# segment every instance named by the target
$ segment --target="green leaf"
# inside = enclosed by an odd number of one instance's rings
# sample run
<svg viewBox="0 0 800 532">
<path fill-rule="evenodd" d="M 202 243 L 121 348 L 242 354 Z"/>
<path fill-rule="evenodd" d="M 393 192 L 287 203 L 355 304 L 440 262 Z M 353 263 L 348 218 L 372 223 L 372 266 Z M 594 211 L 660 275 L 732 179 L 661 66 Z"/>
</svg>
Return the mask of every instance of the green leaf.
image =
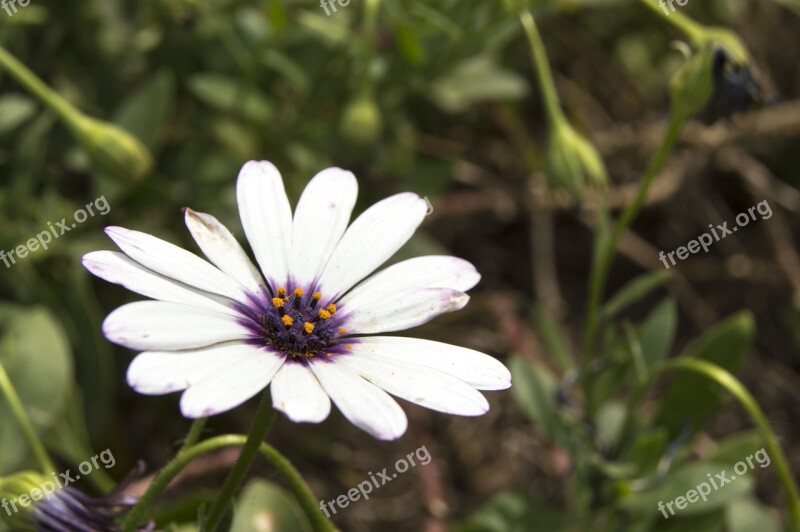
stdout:
<svg viewBox="0 0 800 532">
<path fill-rule="evenodd" d="M 272 483 L 262 480 L 255 480 L 244 489 L 235 506 L 233 523 L 230 532 L 268 532 L 275 531 L 298 532 L 311 532 L 312 528 L 306 517 L 293 497 L 282 488 Z"/>
<path fill-rule="evenodd" d="M 748 497 L 733 504 L 727 506 L 725 511 L 727 530 L 729 532 L 750 532 L 754 531 L 763 532 L 779 532 L 781 528 L 779 523 L 771 512 L 760 503 L 753 497 Z"/>
<path fill-rule="evenodd" d="M 176 93 L 174 76 L 170 72 L 160 71 L 153 75 L 119 107 L 113 118 L 113 122 L 119 125 L 142 141 L 152 152 L 161 144 L 161 139 L 174 110 Z"/>
<path fill-rule="evenodd" d="M 36 431 L 40 434 L 55 424 L 60 417 L 69 396 L 73 370 L 68 341 L 60 325 L 46 309 L 18 307 L 16 312 L 0 322 L 5 333 L 0 342 L 0 359 Z M 28 453 L 24 438 L 5 401 L 0 396 L 0 474 L 18 470 Z"/>
<path fill-rule="evenodd" d="M 666 393 L 655 419 L 657 424 L 665 427 L 669 430 L 670 440 L 676 438 L 687 422 L 693 432 L 703 428 L 726 398 L 727 392 L 716 383 L 703 376 L 680 372 L 675 374 L 674 381 Z M 723 321 L 707 332 L 687 350 L 688 355 L 717 365 L 733 373 L 738 370 L 751 346 L 755 330 L 754 320 L 749 312 L 741 312 Z"/>
<path fill-rule="evenodd" d="M 75 385 L 71 391 L 71 396 L 67 399 L 63 413 L 52 427 L 48 429 L 43 438 L 46 447 L 68 463 L 77 466 L 88 457 L 94 456 L 96 452 L 92 448 L 85 416 L 83 397 L 79 388 Z M 98 469 L 91 475 L 91 480 L 97 486 L 101 486 L 104 491 L 110 491 L 115 487 L 104 470 Z"/>
<path fill-rule="evenodd" d="M 733 464 L 744 459 L 760 450 L 764 447 L 764 441 L 762 435 L 755 429 L 740 432 L 725 439 L 720 442 L 714 452 L 709 455 L 708 459 L 716 462 Z"/>
<path fill-rule="evenodd" d="M 623 402 L 611 400 L 605 403 L 601 406 L 597 414 L 596 422 L 599 435 L 603 444 L 607 448 L 612 448 L 616 446 L 620 438 L 626 415 L 626 408 Z"/>
<path fill-rule="evenodd" d="M 540 531 L 555 532 L 578 531 L 577 525 L 574 518 L 554 508 L 552 504 L 534 498 L 526 493 L 516 493 L 511 492 L 498 495 L 480 509 L 463 525 L 457 528 L 460 532 L 523 532 Z"/>
<path fill-rule="evenodd" d="M 652 273 L 644 274 L 634 279 L 621 288 L 604 306 L 602 310 L 602 315 L 604 319 L 608 320 L 614 317 L 621 311 L 645 297 L 668 280 L 671 274 L 667 271 L 659 271 Z"/>
<path fill-rule="evenodd" d="M 677 310 L 674 299 L 667 298 L 652 311 L 643 323 L 640 334 L 641 349 L 646 368 L 649 374 L 663 360 L 671 348 L 674 341 L 677 324 Z"/>
<path fill-rule="evenodd" d="M 452 112 L 460 112 L 481 101 L 492 101 L 524 98 L 528 91 L 527 82 L 516 72 L 506 69 L 495 63 L 494 59 L 488 56 L 480 56 L 464 61 L 434 82 L 431 88 L 433 100 L 443 109 Z"/>
<path fill-rule="evenodd" d="M 268 100 L 260 92 L 253 88 L 245 86 L 236 78 L 214 73 L 202 73 L 191 76 L 188 83 L 189 89 L 193 95 L 206 104 L 218 110 L 234 114 L 239 117 L 260 125 L 266 124 L 273 115 L 272 107 Z"/>
<path fill-rule="evenodd" d="M 657 429 L 650 432 L 641 433 L 635 442 L 630 452 L 629 461 L 633 462 L 637 466 L 640 477 L 654 473 L 668 445 L 667 432 L 665 429 Z"/>
<path fill-rule="evenodd" d="M 517 356 L 513 356 L 509 365 L 514 384 L 511 389 L 514 398 L 536 427 L 540 429 L 554 442 L 559 441 L 560 428 L 556 406 L 556 400 L 555 396 L 558 386 L 555 379 L 547 369 L 539 365 L 530 363 Z"/>
<path fill-rule="evenodd" d="M 36 103 L 30 98 L 20 94 L 8 94 L 0 97 L 0 136 L 15 129 L 33 116 L 36 110 Z"/>
<path fill-rule="evenodd" d="M 712 462 L 696 462 L 671 472 L 651 487 L 633 493 L 620 501 L 621 507 L 632 513 L 645 515 L 657 512 L 665 513 L 670 518 L 677 516 L 688 516 L 710 512 L 723 507 L 749 493 L 753 486 L 753 477 L 747 475 L 733 479 L 735 475 L 729 465 Z M 724 472 L 730 482 L 720 486 L 715 475 Z M 671 511 L 668 503 L 675 501 L 680 496 L 685 500 L 679 501 L 684 508 L 678 508 L 677 502 L 673 503 Z M 691 490 L 695 493 L 687 496 L 695 500 L 690 503 L 686 496 Z M 709 473 L 716 485 L 709 480 Z M 703 492 L 703 496 L 698 492 L 698 488 Z M 663 510 L 658 508 L 661 502 Z"/>
<path fill-rule="evenodd" d="M 547 310 L 542 307 L 538 306 L 533 309 L 533 316 L 540 334 L 549 354 L 553 356 L 562 371 L 568 371 L 574 368 L 574 362 L 571 356 L 566 339 L 559 327 Z"/>
</svg>

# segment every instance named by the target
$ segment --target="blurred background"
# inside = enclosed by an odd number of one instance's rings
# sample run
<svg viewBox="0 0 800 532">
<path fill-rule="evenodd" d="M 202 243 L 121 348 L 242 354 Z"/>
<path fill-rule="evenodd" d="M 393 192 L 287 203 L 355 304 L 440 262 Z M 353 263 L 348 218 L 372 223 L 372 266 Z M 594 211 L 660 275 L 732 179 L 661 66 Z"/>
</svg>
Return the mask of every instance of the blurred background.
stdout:
<svg viewBox="0 0 800 532">
<path fill-rule="evenodd" d="M 197 252 L 181 219 L 183 206 L 214 214 L 244 241 L 235 201 L 235 177 L 245 160 L 270 159 L 282 170 L 293 202 L 313 173 L 332 165 L 354 171 L 361 189 L 357 210 L 392 193 L 409 190 L 430 198 L 434 211 L 397 259 L 424 254 L 453 254 L 473 262 L 483 276 L 467 308 L 414 331 L 414 335 L 478 349 L 504 361 L 515 371 L 512 391 L 487 393 L 493 409 L 481 418 L 459 419 L 405 404 L 411 428 L 399 442 L 376 442 L 335 413 L 322 425 L 295 425 L 279 415 L 268 439 L 292 460 L 320 499 L 331 500 L 424 444 L 432 458 L 333 518 L 342 530 L 586 530 L 643 530 L 778 530 L 787 508 L 774 468 L 760 469 L 721 504 L 694 509 L 693 515 L 666 521 L 652 508 L 624 503 L 644 474 L 624 475 L 611 468 L 623 459 L 605 451 L 618 432 L 630 389 L 620 383 L 603 398 L 613 405 L 592 420 L 582 415 L 573 372 L 556 362 L 556 355 L 579 360 L 596 213 L 606 203 L 614 216 L 630 201 L 667 124 L 669 80 L 685 59 L 670 43 L 684 37 L 640 2 L 620 0 L 569 0 L 532 3 L 565 114 L 604 159 L 610 180 L 606 187 L 577 196 L 549 189 L 543 172 L 548 130 L 528 43 L 516 11 L 499 2 L 471 0 L 353 0 L 330 15 L 316 2 L 295 0 L 36 0 L 12 13 L 0 10 L 0 44 L 76 110 L 130 132 L 148 149 L 154 165 L 148 169 L 144 156 L 116 167 L 43 99 L 0 68 L 0 249 L 9 251 L 101 196 L 111 207 L 10 267 L 0 263 L 0 354 L 48 447 L 65 469 L 108 447 L 118 462 L 107 474 L 117 482 L 142 459 L 152 474 L 173 456 L 190 423 L 178 415 L 178 396 L 137 396 L 125 385 L 124 372 L 134 354 L 104 340 L 99 326 L 109 310 L 140 297 L 89 276 L 79 260 L 89 250 L 114 248 L 101 230 L 110 224 L 145 231 Z M 737 374 L 762 407 L 795 473 L 800 470 L 800 435 L 796 427 L 800 397 L 800 259 L 797 254 L 800 111 L 800 4 L 795 0 L 695 0 L 677 9 L 701 23 L 725 26 L 737 33 L 753 55 L 751 66 L 770 101 L 712 125 L 688 123 L 634 223 L 619 241 L 606 292 L 612 295 L 632 279 L 651 273 L 652 289 L 614 314 L 614 323 L 640 331 L 663 358 L 682 353 L 720 323 L 734 330 L 718 348 L 742 351 Z M 746 411 L 726 399 L 690 437 L 672 433 L 656 456 L 675 464 L 716 456 L 745 457 L 735 446 L 758 440 Z M 158 503 L 159 527 L 191 522 L 199 503 L 210 500 L 237 456 L 234 451 L 207 456 L 189 467 Z M 668 252 L 766 199 L 774 213 L 665 271 L 657 252 Z M 33 464 L 13 421 L 0 401 L 0 476 Z M 248 431 L 254 403 L 211 419 L 205 435 Z M 659 378 L 637 404 L 645 433 L 648 417 L 679 383 Z M 553 427 L 553 418 L 572 420 L 590 440 L 584 451 Z M 279 491 L 259 492 L 266 512 L 288 512 Z M 251 475 L 281 485 L 276 473 L 260 462 Z M 94 493 L 111 484 L 87 479 L 79 486 Z M 598 466 L 595 472 L 576 477 L 582 458 Z M 611 346 L 599 358 L 625 359 Z"/>
</svg>

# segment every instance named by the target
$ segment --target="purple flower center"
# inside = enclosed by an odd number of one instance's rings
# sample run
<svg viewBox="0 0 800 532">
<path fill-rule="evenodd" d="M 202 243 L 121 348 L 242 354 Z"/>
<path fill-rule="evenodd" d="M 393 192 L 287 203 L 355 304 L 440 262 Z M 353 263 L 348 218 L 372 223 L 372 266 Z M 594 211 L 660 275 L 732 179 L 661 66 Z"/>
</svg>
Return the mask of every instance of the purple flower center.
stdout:
<svg viewBox="0 0 800 532">
<path fill-rule="evenodd" d="M 253 298 L 253 305 L 239 309 L 248 318 L 242 322 L 253 332 L 253 343 L 269 346 L 285 354 L 292 360 L 312 359 L 318 357 L 329 358 L 349 349 L 350 345 L 340 345 L 341 338 L 347 331 L 336 316 L 338 307 L 333 303 L 321 305 L 322 295 L 319 291 L 309 294 L 299 287 L 288 293 L 284 287 L 279 287 L 275 293 L 259 298 Z"/>
</svg>

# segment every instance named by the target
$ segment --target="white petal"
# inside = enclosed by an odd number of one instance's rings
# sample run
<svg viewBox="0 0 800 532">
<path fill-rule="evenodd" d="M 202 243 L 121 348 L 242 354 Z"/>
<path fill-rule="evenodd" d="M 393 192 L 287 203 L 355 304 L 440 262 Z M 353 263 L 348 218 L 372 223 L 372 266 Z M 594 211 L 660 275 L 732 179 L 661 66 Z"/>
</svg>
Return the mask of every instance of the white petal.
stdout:
<svg viewBox="0 0 800 532">
<path fill-rule="evenodd" d="M 317 174 L 308 184 L 302 194 L 295 211 L 293 225 L 293 238 L 291 275 L 298 286 L 309 287 L 318 278 L 334 249 L 346 230 L 358 193 L 358 186 L 355 176 L 350 172 L 337 168 L 329 168 Z"/>
<path fill-rule="evenodd" d="M 185 217 L 186 224 L 195 240 L 208 259 L 221 270 L 232 278 L 236 280 L 254 294 L 259 294 L 264 283 L 261 275 L 230 231 L 213 216 L 208 214 L 196 212 L 186 208 Z"/>
<path fill-rule="evenodd" d="M 462 259 L 448 256 L 427 256 L 409 259 L 393 265 L 374 275 L 357 286 L 339 301 L 342 306 L 362 307 L 371 302 L 376 302 L 390 297 L 394 297 L 404 291 L 425 288 L 448 288 L 464 292 L 475 286 L 480 279 L 480 275 L 472 264 Z"/>
<path fill-rule="evenodd" d="M 174 350 L 199 348 L 227 341 L 248 339 L 252 334 L 232 316 L 197 307 L 157 301 L 144 301 L 123 305 L 107 316 L 103 324 L 103 332 L 110 341 L 131 349 L 144 350 Z"/>
<path fill-rule="evenodd" d="M 106 232 L 125 254 L 137 262 L 151 270 L 199 289 L 239 300 L 243 299 L 243 286 L 198 256 L 175 245 L 148 234 L 119 227 L 107 227 Z"/>
<path fill-rule="evenodd" d="M 402 193 L 387 198 L 373 205 L 354 221 L 345 233 L 336 247 L 323 272 L 318 285 L 326 298 L 337 298 L 385 262 L 407 242 L 424 219 L 427 208 L 426 202 L 414 193 Z"/>
<path fill-rule="evenodd" d="M 274 165 L 267 161 L 248 161 L 239 172 L 237 187 L 237 198 L 241 220 L 247 237 L 262 272 L 273 289 L 287 282 L 289 274 L 292 231 L 292 222 L 291 209 L 280 173 Z"/>
<path fill-rule="evenodd" d="M 234 310 L 226 303 L 231 300 L 206 292 L 202 292 L 177 281 L 158 274 L 142 266 L 122 253 L 111 251 L 97 251 L 86 254 L 82 260 L 83 264 L 92 274 L 114 284 L 118 284 L 134 292 L 156 300 L 201 307 L 224 313 L 235 314 Z"/>
<path fill-rule="evenodd" d="M 488 403 L 481 393 L 462 381 L 439 371 L 399 361 L 377 361 L 355 354 L 338 356 L 336 363 L 351 369 L 369 381 L 391 394 L 427 408 L 454 415 L 477 416 L 486 413 L 489 409 Z"/>
<path fill-rule="evenodd" d="M 306 422 L 319 423 L 328 417 L 331 407 L 329 398 L 310 369 L 299 363 L 290 362 L 283 365 L 271 384 L 271 391 L 274 408 L 283 411 L 293 422 Z"/>
<path fill-rule="evenodd" d="M 507 368 L 497 359 L 477 351 L 444 343 L 414 338 L 378 336 L 372 337 L 354 338 L 351 350 L 353 355 L 378 362 L 400 361 L 437 370 L 455 377 L 480 390 L 501 390 L 511 387 L 511 375 Z"/>
<path fill-rule="evenodd" d="M 248 344 L 238 343 L 228 343 L 201 349 L 180 351 L 156 351 L 144 352 L 135 357 L 127 371 L 127 383 L 137 392 L 148 395 L 160 395 L 184 390 L 194 385 L 208 375 L 214 375 L 227 366 L 240 364 L 248 358 L 261 356 L 262 349 Z M 282 358 L 279 354 L 273 354 L 277 358 Z"/>
<path fill-rule="evenodd" d="M 469 296 L 460 291 L 444 288 L 428 288 L 404 292 L 392 298 L 370 303 L 367 307 L 358 308 L 344 307 L 345 315 L 344 327 L 353 334 L 373 334 L 377 333 L 402 330 L 418 326 L 427 322 L 440 314 L 461 309 L 468 303 Z"/>
<path fill-rule="evenodd" d="M 380 440 L 393 440 L 399 438 L 407 429 L 407 419 L 402 409 L 393 398 L 381 389 L 334 362 L 318 361 L 309 365 L 325 391 L 343 414 L 352 423 Z"/>
<path fill-rule="evenodd" d="M 267 386 L 284 363 L 284 359 L 264 349 L 253 356 L 249 356 L 235 364 L 230 364 L 220 370 L 208 375 L 186 390 L 181 397 L 180 405 L 183 415 L 188 418 L 195 418 L 206 417 L 227 411 L 240 405 L 251 398 Z"/>
</svg>

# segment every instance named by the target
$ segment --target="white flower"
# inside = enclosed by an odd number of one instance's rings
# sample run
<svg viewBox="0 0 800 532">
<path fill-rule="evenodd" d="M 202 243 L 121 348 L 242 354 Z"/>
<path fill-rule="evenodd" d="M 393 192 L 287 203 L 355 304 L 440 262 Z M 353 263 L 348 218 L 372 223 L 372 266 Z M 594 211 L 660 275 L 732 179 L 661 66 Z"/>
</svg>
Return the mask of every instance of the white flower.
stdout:
<svg viewBox="0 0 800 532">
<path fill-rule="evenodd" d="M 210 263 L 196 255 L 150 235 L 114 226 L 105 230 L 124 253 L 108 251 L 89 252 L 82 261 L 87 269 L 97 276 L 155 300 L 127 304 L 110 313 L 102 327 L 109 341 L 141 352 L 130 365 L 127 376 L 128 384 L 140 393 L 156 395 L 182 391 L 181 410 L 186 417 L 197 418 L 221 413 L 242 404 L 270 384 L 274 406 L 296 422 L 322 422 L 329 414 L 332 400 L 350 422 L 380 439 L 396 439 L 406 431 L 407 418 L 390 394 L 440 412 L 468 416 L 483 415 L 490 407 L 479 390 L 499 390 L 511 386 L 510 372 L 496 359 L 472 350 L 423 339 L 373 335 L 418 326 L 443 313 L 461 309 L 469 299 L 464 292 L 477 284 L 480 276 L 469 262 L 448 256 L 426 256 L 399 262 L 364 280 L 408 241 L 425 216 L 427 203 L 414 193 L 396 194 L 370 207 L 348 227 L 357 194 L 357 182 L 352 173 L 336 168 L 324 169 L 307 184 L 293 216 L 280 173 L 271 163 L 250 161 L 242 168 L 236 185 L 241 221 L 261 271 L 257 269 L 228 229 L 212 216 L 186 209 L 185 223 Z"/>
</svg>

